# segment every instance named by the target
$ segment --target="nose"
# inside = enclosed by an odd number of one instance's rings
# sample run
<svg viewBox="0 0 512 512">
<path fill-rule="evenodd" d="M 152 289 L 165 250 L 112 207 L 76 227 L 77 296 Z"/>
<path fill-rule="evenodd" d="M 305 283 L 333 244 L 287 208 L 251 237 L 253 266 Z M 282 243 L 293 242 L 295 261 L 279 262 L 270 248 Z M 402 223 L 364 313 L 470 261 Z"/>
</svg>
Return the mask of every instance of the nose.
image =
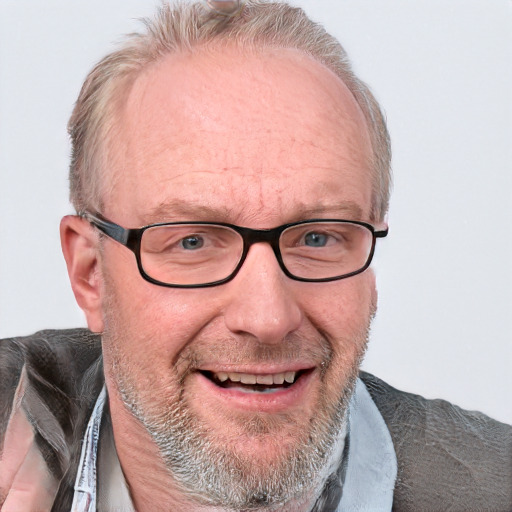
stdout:
<svg viewBox="0 0 512 512">
<path fill-rule="evenodd" d="M 266 344 L 274 344 L 282 342 L 285 337 L 299 328 L 303 318 L 302 309 L 297 301 L 292 289 L 301 285 L 287 278 L 279 266 L 272 248 L 266 243 L 257 243 L 252 246 L 242 267 L 236 277 L 230 282 L 226 284 L 230 291 L 229 302 L 224 312 L 226 327 L 235 334 L 250 334 L 260 342 Z"/>
</svg>

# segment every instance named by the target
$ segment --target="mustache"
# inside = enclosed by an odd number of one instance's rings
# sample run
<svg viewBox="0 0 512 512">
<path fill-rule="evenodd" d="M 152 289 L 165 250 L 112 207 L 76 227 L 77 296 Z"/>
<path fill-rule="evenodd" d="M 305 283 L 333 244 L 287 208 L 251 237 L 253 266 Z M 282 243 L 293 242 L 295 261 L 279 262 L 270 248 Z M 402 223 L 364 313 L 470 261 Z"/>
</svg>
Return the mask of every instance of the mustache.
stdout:
<svg viewBox="0 0 512 512">
<path fill-rule="evenodd" d="M 331 360 L 333 352 L 332 345 L 325 336 L 319 334 L 308 336 L 297 333 L 292 333 L 282 340 L 273 344 L 266 344 L 262 343 L 252 336 L 248 335 L 216 337 L 213 342 L 210 336 L 196 339 L 178 354 L 175 364 L 182 372 L 187 370 L 192 371 L 206 364 L 216 363 L 229 364 L 289 363 L 295 361 L 306 361 L 316 365 L 327 366 Z"/>
</svg>

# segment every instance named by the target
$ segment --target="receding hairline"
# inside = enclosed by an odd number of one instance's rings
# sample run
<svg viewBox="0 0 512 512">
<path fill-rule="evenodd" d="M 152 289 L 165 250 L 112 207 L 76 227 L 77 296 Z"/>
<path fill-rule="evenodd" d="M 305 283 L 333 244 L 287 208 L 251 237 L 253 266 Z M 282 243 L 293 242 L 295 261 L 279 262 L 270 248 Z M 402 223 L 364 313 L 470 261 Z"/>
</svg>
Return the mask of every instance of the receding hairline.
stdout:
<svg viewBox="0 0 512 512">
<path fill-rule="evenodd" d="M 194 52 L 211 47 L 220 48 L 224 43 L 260 52 L 266 49 L 290 49 L 306 55 L 336 75 L 348 89 L 362 112 L 370 138 L 372 153 L 372 200 L 375 217 L 382 218 L 387 209 L 390 183 L 390 152 L 389 139 L 383 116 L 378 104 L 366 85 L 353 73 L 345 51 L 338 41 L 317 23 L 309 19 L 302 9 L 289 6 L 285 2 L 247 1 L 239 16 L 218 20 L 199 3 L 189 4 L 182 2 L 173 5 L 163 4 L 154 20 L 143 20 L 147 31 L 128 36 L 125 44 L 102 60 L 88 76 L 69 125 L 73 143 L 73 158 L 71 168 L 71 198 L 77 210 L 99 201 L 100 194 L 106 197 L 109 191 L 100 177 L 112 155 L 109 146 L 115 135 L 117 108 L 133 82 L 143 73 L 147 72 L 165 56 L 185 50 Z"/>
</svg>

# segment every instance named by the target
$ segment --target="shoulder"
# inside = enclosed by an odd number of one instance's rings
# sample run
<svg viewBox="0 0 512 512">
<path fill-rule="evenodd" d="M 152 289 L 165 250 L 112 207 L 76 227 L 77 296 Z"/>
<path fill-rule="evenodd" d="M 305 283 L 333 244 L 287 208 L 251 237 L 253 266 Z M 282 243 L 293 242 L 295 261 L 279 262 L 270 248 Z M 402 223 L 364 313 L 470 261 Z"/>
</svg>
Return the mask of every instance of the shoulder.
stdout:
<svg viewBox="0 0 512 512">
<path fill-rule="evenodd" d="M 25 363 L 35 364 L 41 368 L 46 367 L 50 370 L 57 370 L 65 365 L 72 371 L 87 367 L 99 355 L 101 348 L 100 336 L 82 328 L 77 329 L 55 330 L 43 330 L 28 336 L 0 339 L 0 368 L 7 370 L 15 373 L 19 366 Z"/>
<path fill-rule="evenodd" d="M 29 336 L 0 339 L 0 432 L 3 431 L 9 416 L 12 401 L 22 370 L 25 369 L 29 380 L 41 394 L 59 389 L 61 395 L 75 397 L 81 382 L 81 377 L 92 364 L 100 357 L 101 351 L 100 337 L 85 329 L 70 329 L 66 330 L 43 330 Z"/>
<path fill-rule="evenodd" d="M 57 389 L 64 395 L 75 398 L 82 383 L 82 377 L 86 375 L 87 371 L 101 356 L 101 344 L 100 337 L 85 329 L 70 329 L 66 330 L 43 330 L 29 336 L 0 339 L 0 430 L 9 416 L 9 406 L 18 384 L 22 369 L 26 370 L 29 380 L 37 389 L 40 394 Z"/>
<path fill-rule="evenodd" d="M 398 472 L 395 494 L 394 510 L 424 510 L 427 504 L 429 510 L 448 510 L 459 511 L 484 510 L 507 511 L 512 507 L 512 427 L 494 420 L 479 412 L 464 410 L 444 400 L 428 400 L 418 395 L 399 391 L 371 374 L 361 372 L 360 376 L 386 422 L 393 441 L 398 461 Z"/>
</svg>

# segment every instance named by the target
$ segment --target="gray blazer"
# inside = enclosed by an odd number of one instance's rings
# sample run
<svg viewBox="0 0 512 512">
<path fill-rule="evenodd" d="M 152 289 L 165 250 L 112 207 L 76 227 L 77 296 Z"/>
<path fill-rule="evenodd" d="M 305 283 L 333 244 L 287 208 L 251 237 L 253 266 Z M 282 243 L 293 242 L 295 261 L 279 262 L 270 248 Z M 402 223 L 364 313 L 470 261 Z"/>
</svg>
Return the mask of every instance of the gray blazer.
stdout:
<svg viewBox="0 0 512 512">
<path fill-rule="evenodd" d="M 427 400 L 419 396 L 399 391 L 372 375 L 362 372 L 360 376 L 388 426 L 394 445 L 398 462 L 398 473 L 394 494 L 393 511 L 481 511 L 512 512 L 512 427 L 489 418 L 478 412 L 465 411 L 443 400 Z M 0 340 L 0 456 L 3 451 L 4 435 L 12 408 L 14 396 L 23 368 L 27 382 L 21 405 L 34 430 L 37 444 L 51 472 L 60 483 L 52 511 L 60 512 L 70 510 L 83 435 L 95 401 L 104 383 L 100 337 L 84 329 L 40 331 L 32 336 Z M 327 486 L 322 501 L 325 505 L 315 510 L 330 512 L 337 489 Z"/>
</svg>

